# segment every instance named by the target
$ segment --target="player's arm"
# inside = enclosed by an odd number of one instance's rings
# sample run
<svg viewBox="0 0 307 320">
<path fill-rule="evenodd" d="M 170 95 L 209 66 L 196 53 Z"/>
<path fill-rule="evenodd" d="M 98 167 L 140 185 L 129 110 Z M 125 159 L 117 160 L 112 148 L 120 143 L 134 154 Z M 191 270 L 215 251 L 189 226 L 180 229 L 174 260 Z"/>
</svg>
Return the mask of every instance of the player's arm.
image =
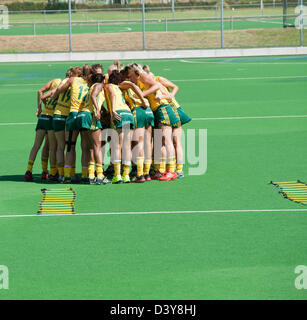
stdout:
<svg viewBox="0 0 307 320">
<path fill-rule="evenodd" d="M 95 110 L 96 110 L 95 115 L 98 120 L 100 120 L 101 112 L 101 106 L 98 105 L 97 98 L 98 95 L 103 88 L 103 84 L 102 83 L 98 83 L 94 88 L 91 94 L 91 100 L 94 106 Z"/>
<path fill-rule="evenodd" d="M 162 84 L 156 81 L 150 76 L 144 73 L 142 73 L 141 76 L 141 81 L 145 84 L 146 84 L 151 87 L 147 90 L 143 91 L 143 95 L 144 97 L 156 92 L 156 91 L 160 90 L 161 94 L 156 95 L 156 100 L 166 99 L 171 100 L 172 98 L 171 94 L 170 94 Z"/>
<path fill-rule="evenodd" d="M 116 98 L 115 93 L 111 85 L 109 84 L 106 85 L 106 90 L 108 91 L 110 99 L 111 105 L 112 117 L 113 115 L 114 120 L 119 121 L 121 120 L 121 118 L 119 114 L 115 111 L 116 103 Z"/>
<path fill-rule="evenodd" d="M 37 117 L 39 116 L 42 110 L 41 103 L 42 105 L 43 99 L 43 95 L 46 91 L 50 90 L 52 84 L 54 80 L 51 80 L 41 88 L 38 90 L 37 95 L 37 108 L 36 113 Z"/>
<path fill-rule="evenodd" d="M 169 89 L 171 89 L 171 91 L 170 96 L 171 94 L 172 98 L 174 98 L 179 89 L 178 86 L 173 83 L 169 80 L 163 77 L 159 76 L 159 82 L 165 87 Z"/>
<path fill-rule="evenodd" d="M 150 87 L 148 89 L 142 92 L 144 97 L 156 92 L 156 91 L 161 90 L 161 88 L 162 86 L 151 77 L 147 74 L 146 73 L 142 73 L 140 76 L 142 82 Z"/>
<path fill-rule="evenodd" d="M 141 101 L 143 105 L 144 108 L 147 108 L 146 100 L 144 99 L 143 94 L 139 87 L 130 81 L 125 81 L 119 84 L 119 88 L 124 90 L 128 90 L 129 88 L 133 90 L 136 95 Z"/>
<path fill-rule="evenodd" d="M 51 98 L 57 98 L 61 92 L 63 92 L 69 88 L 72 84 L 74 79 L 74 77 L 72 77 L 68 79 L 65 83 L 63 82 L 55 89 L 51 96 Z"/>
</svg>

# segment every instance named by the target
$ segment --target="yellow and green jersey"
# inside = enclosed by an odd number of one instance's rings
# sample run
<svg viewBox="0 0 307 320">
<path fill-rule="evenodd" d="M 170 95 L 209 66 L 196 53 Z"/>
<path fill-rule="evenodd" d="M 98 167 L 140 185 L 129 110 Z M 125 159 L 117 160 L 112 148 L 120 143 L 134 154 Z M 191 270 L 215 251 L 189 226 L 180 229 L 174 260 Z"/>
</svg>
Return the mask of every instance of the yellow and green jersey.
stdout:
<svg viewBox="0 0 307 320">
<path fill-rule="evenodd" d="M 82 109 L 85 104 L 85 100 L 89 89 L 88 82 L 82 78 L 80 77 L 75 77 L 71 86 L 71 97 L 70 112 L 78 112 Z"/>
<path fill-rule="evenodd" d="M 130 110 L 129 106 L 127 105 L 123 95 L 123 93 L 119 87 L 117 85 L 113 84 L 108 84 L 111 86 L 112 86 L 114 94 L 115 94 L 115 106 L 114 111 L 123 110 Z M 106 89 L 105 93 L 107 105 L 109 110 L 110 114 L 112 114 L 112 109 L 111 100 L 108 92 Z"/>
<path fill-rule="evenodd" d="M 91 98 L 92 93 L 95 87 L 98 83 L 94 83 L 90 88 L 85 99 L 85 103 L 82 107 L 80 111 L 85 111 L 96 114 L 96 110 Z M 104 90 L 101 90 L 97 96 L 96 98 L 97 100 L 98 106 L 102 106 L 105 100 L 105 95 Z"/>
<path fill-rule="evenodd" d="M 148 99 L 150 106 L 150 107 L 152 110 L 153 111 L 157 110 L 161 105 L 164 105 L 169 104 L 168 100 L 164 99 L 162 99 L 159 101 L 156 100 L 156 94 L 161 94 L 163 93 L 159 90 L 155 91 L 157 92 L 151 94 L 145 97 Z M 148 90 L 150 87 L 149 85 L 145 84 L 139 79 L 138 80 L 138 85 L 141 90 L 144 91 Z"/>
<path fill-rule="evenodd" d="M 135 92 L 130 88 L 126 90 L 123 90 L 124 98 L 126 102 L 130 108 L 132 110 L 138 107 L 142 107 L 143 105 L 141 99 L 137 98 Z M 145 100 L 147 99 L 145 98 L 144 98 Z"/>
<path fill-rule="evenodd" d="M 57 104 L 57 98 L 47 98 L 45 103 L 45 107 L 42 111 L 41 114 L 44 115 L 53 116 L 55 108 Z M 62 80 L 60 79 L 54 79 L 52 83 L 49 91 L 54 89 L 59 86 Z"/>
<path fill-rule="evenodd" d="M 70 94 L 71 89 L 70 86 L 69 88 L 59 94 L 57 101 L 57 104 L 55 108 L 54 114 L 65 116 L 68 116 L 70 110 L 71 98 L 71 92 Z M 66 78 L 62 81 L 61 85 L 66 83 L 69 79 L 70 78 Z"/>
<path fill-rule="evenodd" d="M 174 108 L 176 108 L 176 109 L 180 107 L 180 106 L 176 99 L 175 98 L 171 98 L 173 99 L 169 100 L 169 104 Z M 155 79 L 155 81 L 160 82 L 159 80 L 159 76 L 156 76 Z M 170 89 L 164 86 L 163 86 L 167 91 L 171 92 Z"/>
</svg>

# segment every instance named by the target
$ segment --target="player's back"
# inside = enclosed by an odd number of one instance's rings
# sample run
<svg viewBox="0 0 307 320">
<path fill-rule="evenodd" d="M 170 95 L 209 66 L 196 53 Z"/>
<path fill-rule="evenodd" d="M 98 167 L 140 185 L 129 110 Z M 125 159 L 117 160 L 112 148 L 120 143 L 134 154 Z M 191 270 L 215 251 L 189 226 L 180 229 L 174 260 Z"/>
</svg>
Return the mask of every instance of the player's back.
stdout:
<svg viewBox="0 0 307 320">
<path fill-rule="evenodd" d="M 45 107 L 41 114 L 50 115 L 48 116 L 53 116 L 54 112 L 57 102 L 57 98 L 47 98 L 45 103 Z M 49 91 L 54 89 L 59 86 L 62 80 L 58 78 L 53 80 Z"/>
<path fill-rule="evenodd" d="M 72 83 L 71 88 L 71 99 L 70 112 L 78 112 L 81 110 L 85 103 L 85 99 L 87 95 L 89 88 L 88 82 L 82 78 L 80 77 L 75 77 Z"/>
</svg>

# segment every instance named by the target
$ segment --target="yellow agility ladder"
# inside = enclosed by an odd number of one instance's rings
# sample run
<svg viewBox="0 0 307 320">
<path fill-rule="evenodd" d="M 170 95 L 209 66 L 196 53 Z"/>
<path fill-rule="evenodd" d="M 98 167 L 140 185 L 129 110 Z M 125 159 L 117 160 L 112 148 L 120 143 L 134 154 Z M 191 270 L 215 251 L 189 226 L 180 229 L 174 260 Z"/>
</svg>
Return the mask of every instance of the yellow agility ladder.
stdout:
<svg viewBox="0 0 307 320">
<path fill-rule="evenodd" d="M 274 185 L 280 189 L 279 194 L 280 192 L 283 196 L 283 197 L 291 201 L 305 205 L 307 205 L 307 184 L 299 180 L 294 181 L 280 182 L 275 182 L 271 181 L 270 183 Z"/>
<path fill-rule="evenodd" d="M 38 214 L 74 214 L 75 212 L 74 206 L 74 202 L 76 198 L 76 193 L 71 187 L 66 189 L 41 189 L 43 196 L 43 200 L 39 204 L 39 209 Z"/>
</svg>

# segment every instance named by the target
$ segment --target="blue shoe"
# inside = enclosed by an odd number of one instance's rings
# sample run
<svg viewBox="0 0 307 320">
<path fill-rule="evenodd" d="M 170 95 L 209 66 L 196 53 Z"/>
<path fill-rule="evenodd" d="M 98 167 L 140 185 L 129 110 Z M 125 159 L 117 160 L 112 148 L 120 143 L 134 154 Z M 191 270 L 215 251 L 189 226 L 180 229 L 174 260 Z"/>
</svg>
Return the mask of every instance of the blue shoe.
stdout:
<svg viewBox="0 0 307 320">
<path fill-rule="evenodd" d="M 184 178 L 184 174 L 182 170 L 179 174 L 177 171 L 177 178 L 180 179 Z"/>
</svg>

